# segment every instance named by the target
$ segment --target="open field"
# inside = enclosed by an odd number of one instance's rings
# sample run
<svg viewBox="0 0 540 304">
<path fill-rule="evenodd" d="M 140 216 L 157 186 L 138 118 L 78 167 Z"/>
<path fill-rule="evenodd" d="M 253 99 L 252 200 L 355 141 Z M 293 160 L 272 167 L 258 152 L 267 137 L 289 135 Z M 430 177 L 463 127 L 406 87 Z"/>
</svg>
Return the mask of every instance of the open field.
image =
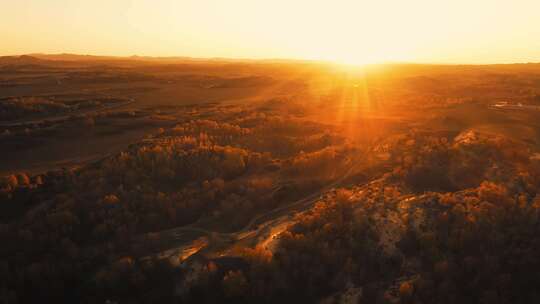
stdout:
<svg viewBox="0 0 540 304">
<path fill-rule="evenodd" d="M 105 303 L 106 299 L 120 303 L 151 302 L 209 303 L 300 302 L 341 303 L 352 297 L 362 303 L 533 303 L 540 299 L 536 289 L 540 276 L 527 270 L 539 266 L 540 156 L 540 64 L 484 65 L 424 65 L 402 64 L 351 67 L 317 62 L 118 58 L 38 55 L 0 58 L 0 228 L 0 297 L 10 303 L 57 302 Z"/>
</svg>

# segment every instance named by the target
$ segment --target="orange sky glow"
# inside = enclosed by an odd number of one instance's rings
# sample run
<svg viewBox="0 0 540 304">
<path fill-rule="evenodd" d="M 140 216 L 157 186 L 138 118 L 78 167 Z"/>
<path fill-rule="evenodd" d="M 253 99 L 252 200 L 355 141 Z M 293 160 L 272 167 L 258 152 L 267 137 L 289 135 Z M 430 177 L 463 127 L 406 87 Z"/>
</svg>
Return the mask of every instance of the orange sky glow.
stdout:
<svg viewBox="0 0 540 304">
<path fill-rule="evenodd" d="M 250 58 L 282 58 L 327 60 L 356 64 L 392 61 L 447 63 L 487 63 L 540 62 L 540 0 L 454 0 L 450 1 L 432 0 L 329 1 L 285 0 L 262 1 L 256 0 L 94 0 L 90 1 L 68 0 L 1 0 L 0 16 L 0 55 L 9 55 L 35 53 L 69 53 L 128 56 L 133 55 Z"/>
</svg>

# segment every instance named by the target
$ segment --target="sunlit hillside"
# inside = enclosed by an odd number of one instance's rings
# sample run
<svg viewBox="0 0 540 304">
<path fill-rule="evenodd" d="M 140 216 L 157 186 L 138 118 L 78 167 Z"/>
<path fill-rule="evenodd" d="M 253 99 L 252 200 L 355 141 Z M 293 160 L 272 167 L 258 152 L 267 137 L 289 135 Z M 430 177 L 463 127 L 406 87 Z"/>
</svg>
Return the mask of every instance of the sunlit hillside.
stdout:
<svg viewBox="0 0 540 304">
<path fill-rule="evenodd" d="M 252 303 L 301 302 L 338 303 L 535 303 L 538 299 L 535 286 L 540 282 L 537 272 L 540 169 L 539 131 L 540 111 L 540 65 L 447 66 L 398 64 L 357 67 L 311 62 L 203 61 L 188 59 L 144 59 L 28 56 L 2 58 L 0 108 L 2 155 L 1 209 L 0 298 L 6 303 L 65 302 L 106 303 L 170 302 L 185 303 Z"/>
</svg>

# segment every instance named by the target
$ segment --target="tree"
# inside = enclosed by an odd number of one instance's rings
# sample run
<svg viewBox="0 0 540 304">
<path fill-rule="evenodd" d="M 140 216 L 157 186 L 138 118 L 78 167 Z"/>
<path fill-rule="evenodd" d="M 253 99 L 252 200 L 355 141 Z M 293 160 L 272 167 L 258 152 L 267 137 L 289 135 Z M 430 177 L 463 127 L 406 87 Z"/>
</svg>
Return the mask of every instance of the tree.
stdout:
<svg viewBox="0 0 540 304">
<path fill-rule="evenodd" d="M 222 284 L 224 292 L 226 296 L 231 298 L 244 296 L 246 291 L 248 287 L 248 283 L 242 271 L 231 271 L 227 272 L 223 278 Z"/>
</svg>

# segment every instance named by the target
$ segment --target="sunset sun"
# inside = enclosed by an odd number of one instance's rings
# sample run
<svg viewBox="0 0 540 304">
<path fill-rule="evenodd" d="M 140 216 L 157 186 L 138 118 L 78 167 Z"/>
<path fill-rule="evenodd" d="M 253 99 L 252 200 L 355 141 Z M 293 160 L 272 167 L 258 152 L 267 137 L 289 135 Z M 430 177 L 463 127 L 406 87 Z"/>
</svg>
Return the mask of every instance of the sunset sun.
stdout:
<svg viewBox="0 0 540 304">
<path fill-rule="evenodd" d="M 529 61 L 537 60 L 540 44 L 527 38 L 540 36 L 537 14 L 540 5 L 537 1 L 519 0 L 523 5 L 515 5 L 510 2 L 485 0 L 473 1 L 427 1 L 423 0 L 401 1 L 388 0 L 376 1 L 289 1 L 281 0 L 264 2 L 247 0 L 215 1 L 161 0 L 77 1 L 53 0 L 49 1 L 32 1 L 32 10 L 26 7 L 28 1 L 8 1 L 3 8 L 2 21 L 6 26 L 0 27 L 1 46 L 0 53 L 11 54 L 34 52 L 51 53 L 82 53 L 125 56 L 133 55 L 244 58 L 281 58 L 323 60 L 354 64 L 385 62 L 428 62 L 467 63 Z M 40 36 L 35 36 L 35 29 L 40 29 Z M 484 51 L 487 46 L 491 47 L 489 52 Z"/>
</svg>

